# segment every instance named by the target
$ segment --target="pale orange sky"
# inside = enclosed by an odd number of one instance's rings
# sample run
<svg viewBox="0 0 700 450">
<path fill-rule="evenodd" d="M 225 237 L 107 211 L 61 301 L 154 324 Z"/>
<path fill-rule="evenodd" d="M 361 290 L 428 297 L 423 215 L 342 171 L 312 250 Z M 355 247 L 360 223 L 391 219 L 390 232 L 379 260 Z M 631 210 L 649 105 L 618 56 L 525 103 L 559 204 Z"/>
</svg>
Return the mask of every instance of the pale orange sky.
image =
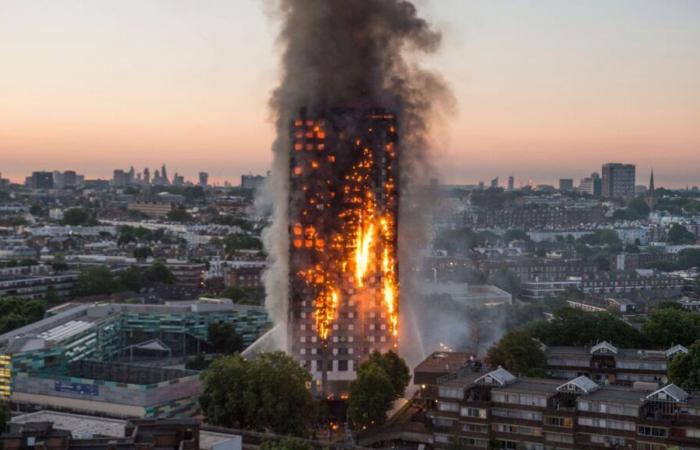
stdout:
<svg viewBox="0 0 700 450">
<path fill-rule="evenodd" d="M 275 25 L 264 14 L 261 0 L 164 0 L 138 1 L 0 0 L 0 172 L 19 180 L 33 170 L 75 169 L 87 175 L 109 177 L 114 168 L 158 166 L 166 161 L 171 173 L 178 171 L 192 179 L 202 169 L 215 178 L 237 180 L 241 173 L 265 171 L 270 162 L 271 127 L 267 121 L 267 98 L 276 81 Z M 455 92 L 459 108 L 436 140 L 436 162 L 447 182 L 474 182 L 514 173 L 518 181 L 552 182 L 561 177 L 581 178 L 609 160 L 638 164 L 638 182 L 645 183 L 653 166 L 660 184 L 679 186 L 700 183 L 700 3 L 692 0 L 588 0 L 582 3 L 553 0 L 422 0 L 415 3 L 444 31 L 444 52 L 425 61 L 429 67 L 442 72 Z"/>
</svg>

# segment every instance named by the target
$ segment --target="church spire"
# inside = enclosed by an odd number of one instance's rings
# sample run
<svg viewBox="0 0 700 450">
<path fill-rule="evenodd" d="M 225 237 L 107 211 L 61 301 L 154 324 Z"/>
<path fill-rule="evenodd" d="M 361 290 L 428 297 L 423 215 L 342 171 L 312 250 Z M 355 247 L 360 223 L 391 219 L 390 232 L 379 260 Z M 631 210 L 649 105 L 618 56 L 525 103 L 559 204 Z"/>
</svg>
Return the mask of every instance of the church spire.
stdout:
<svg viewBox="0 0 700 450">
<path fill-rule="evenodd" d="M 652 211 L 655 209 L 656 201 L 655 192 L 654 173 L 652 168 L 646 200 L 647 204 Z"/>
</svg>

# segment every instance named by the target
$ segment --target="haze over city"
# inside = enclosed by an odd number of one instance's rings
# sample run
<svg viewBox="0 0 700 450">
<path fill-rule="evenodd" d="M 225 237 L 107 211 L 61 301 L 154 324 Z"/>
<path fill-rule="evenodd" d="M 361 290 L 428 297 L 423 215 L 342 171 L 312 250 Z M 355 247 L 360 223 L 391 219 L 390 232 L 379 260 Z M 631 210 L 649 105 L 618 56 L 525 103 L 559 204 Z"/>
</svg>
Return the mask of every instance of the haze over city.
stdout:
<svg viewBox="0 0 700 450">
<path fill-rule="evenodd" d="M 1 0 L 0 5 L 0 86 L 0 165 L 4 176 L 19 181 L 34 170 L 74 169 L 91 177 L 109 178 L 114 167 L 156 167 L 163 163 L 194 181 L 198 170 L 208 170 L 213 180 L 236 180 L 241 173 L 266 171 L 271 163 L 270 146 L 274 136 L 267 100 L 278 79 L 275 21 L 268 20 L 268 3 L 252 0 L 195 2 L 173 1 L 136 2 L 27 1 Z M 657 186 L 683 187 L 700 183 L 700 133 L 697 126 L 700 109 L 700 3 L 689 1 L 634 1 L 538 2 L 441 0 L 417 3 L 423 13 L 443 31 L 443 50 L 427 60 L 427 67 L 440 70 L 455 94 L 454 110 L 446 112 L 445 126 L 434 130 L 436 162 L 444 182 L 469 183 L 515 174 L 517 182 L 553 183 L 560 177 L 580 178 L 598 170 L 607 160 L 634 163 L 643 182 L 651 169 L 655 169 Z"/>
</svg>

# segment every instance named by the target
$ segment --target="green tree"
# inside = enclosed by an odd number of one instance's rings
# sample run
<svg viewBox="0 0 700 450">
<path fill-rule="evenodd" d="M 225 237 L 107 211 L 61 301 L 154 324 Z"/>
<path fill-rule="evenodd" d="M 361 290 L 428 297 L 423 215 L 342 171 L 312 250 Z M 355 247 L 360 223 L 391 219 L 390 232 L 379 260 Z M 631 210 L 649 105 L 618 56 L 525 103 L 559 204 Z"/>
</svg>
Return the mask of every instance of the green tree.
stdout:
<svg viewBox="0 0 700 450">
<path fill-rule="evenodd" d="M 492 276 L 491 282 L 496 286 L 516 297 L 520 295 L 522 289 L 519 277 L 513 272 L 507 269 L 498 269 Z"/>
<path fill-rule="evenodd" d="M 145 283 L 143 272 L 139 267 L 132 266 L 121 272 L 120 271 L 119 277 L 120 283 L 127 289 L 136 292 L 138 292 L 144 287 Z"/>
<path fill-rule="evenodd" d="M 372 363 L 365 366 L 358 371 L 356 379 L 350 384 L 350 388 L 347 412 L 348 417 L 355 429 L 362 429 L 382 424 L 386 419 L 386 415 L 395 400 L 394 387 L 390 378 L 383 368 L 376 363 Z"/>
<path fill-rule="evenodd" d="M 77 296 L 103 295 L 115 293 L 122 289 L 122 287 L 118 280 L 114 277 L 110 269 L 105 266 L 97 266 L 88 268 L 82 271 L 74 288 L 74 294 Z"/>
<path fill-rule="evenodd" d="M 0 334 L 10 331 L 37 321 L 43 318 L 45 313 L 44 303 L 39 300 L 29 300 L 24 298 L 14 297 L 0 298 Z"/>
<path fill-rule="evenodd" d="M 256 288 L 233 286 L 229 286 L 222 291 L 219 295 L 222 297 L 231 299 L 235 304 L 253 305 L 257 305 L 261 304 L 264 298 L 264 289 L 260 288 Z"/>
<path fill-rule="evenodd" d="M 146 261 L 149 257 L 153 255 L 153 253 L 150 247 L 144 246 L 140 246 L 136 248 L 135 248 L 133 252 L 133 256 L 139 261 Z"/>
<path fill-rule="evenodd" d="M 628 216 L 633 220 L 639 220 L 644 219 L 648 217 L 651 211 L 646 201 L 643 196 L 639 196 L 630 201 L 627 207 Z"/>
<path fill-rule="evenodd" d="M 60 303 L 61 299 L 58 294 L 54 286 L 50 285 L 47 289 L 44 299 L 45 303 L 49 305 L 55 305 L 59 303 Z"/>
<path fill-rule="evenodd" d="M 233 233 L 226 236 L 224 240 L 224 247 L 227 255 L 233 255 L 239 250 L 257 250 L 262 249 L 262 242 L 257 237 L 242 233 Z"/>
<path fill-rule="evenodd" d="M 279 440 L 272 440 L 264 441 L 262 445 L 260 446 L 260 450 L 313 450 L 313 446 L 309 443 L 303 440 L 296 438 L 290 437 L 286 437 Z"/>
<path fill-rule="evenodd" d="M 193 220 L 192 216 L 183 208 L 176 208 L 167 213 L 166 217 L 169 221 L 178 222 L 189 222 Z"/>
<path fill-rule="evenodd" d="M 10 408 L 7 402 L 5 401 L 1 401 L 0 399 L 0 430 L 4 431 L 7 423 L 10 419 L 11 417 L 11 413 Z"/>
<path fill-rule="evenodd" d="M 63 221 L 62 219 L 63 224 L 73 226 L 83 226 L 92 225 L 96 223 L 96 222 L 91 216 L 88 211 L 83 208 L 70 208 L 64 212 Z"/>
<path fill-rule="evenodd" d="M 301 437 L 306 436 L 309 428 L 316 416 L 316 406 L 307 387 L 311 380 L 310 374 L 294 360 L 282 352 L 262 353 L 252 361 L 246 360 L 239 355 L 228 356 L 216 359 L 202 375 L 203 383 L 203 392 L 200 398 L 200 404 L 208 422 L 219 426 L 243 428 Z"/>
<path fill-rule="evenodd" d="M 151 266 L 147 268 L 144 272 L 144 279 L 149 282 L 154 283 L 172 284 L 176 282 L 176 278 L 169 268 L 161 261 L 154 261 Z"/>
<path fill-rule="evenodd" d="M 409 382 L 411 378 L 410 370 L 403 359 L 398 354 L 390 350 L 383 354 L 377 351 L 372 353 L 367 361 L 360 366 L 359 371 L 364 370 L 368 365 L 375 364 L 382 368 L 389 377 L 392 383 L 393 389 L 394 399 L 401 398 L 404 394 Z"/>
<path fill-rule="evenodd" d="M 607 312 L 589 312 L 567 307 L 555 311 L 550 321 L 539 321 L 529 325 L 528 329 L 534 337 L 547 345 L 570 346 L 580 346 L 591 345 L 604 340 L 620 347 L 633 348 L 643 344 L 642 338 L 639 332 L 630 325 Z"/>
<path fill-rule="evenodd" d="M 689 231 L 683 226 L 674 222 L 670 227 L 668 232 L 667 239 L 667 243 L 673 245 L 690 245 L 695 244 L 697 239 L 694 234 Z"/>
<path fill-rule="evenodd" d="M 54 256 L 53 260 L 51 265 L 53 270 L 59 272 L 65 271 L 69 269 L 69 266 L 66 261 L 64 255 L 59 253 Z"/>
<path fill-rule="evenodd" d="M 29 211 L 31 215 L 36 217 L 45 215 L 44 214 L 44 210 L 41 205 L 35 204 L 31 206 Z"/>
<path fill-rule="evenodd" d="M 666 307 L 653 310 L 648 316 L 647 320 L 642 324 L 642 333 L 646 342 L 651 346 L 657 348 L 668 348 L 676 344 L 687 346 L 691 345 L 700 335 L 700 314 L 680 309 Z"/>
<path fill-rule="evenodd" d="M 487 353 L 486 360 L 491 367 L 501 366 L 516 375 L 544 377 L 547 364 L 547 359 L 538 342 L 527 331 L 520 330 L 509 332 L 498 341 L 498 343 L 491 347 Z"/>
<path fill-rule="evenodd" d="M 243 342 L 241 337 L 236 331 L 232 324 L 216 322 L 209 325 L 208 330 L 208 342 L 211 350 L 216 353 L 231 354 L 242 351 L 244 348 Z"/>
<path fill-rule="evenodd" d="M 668 371 L 671 382 L 687 390 L 700 390 L 700 339 L 690 346 L 687 354 L 677 353 L 670 362 Z"/>
</svg>

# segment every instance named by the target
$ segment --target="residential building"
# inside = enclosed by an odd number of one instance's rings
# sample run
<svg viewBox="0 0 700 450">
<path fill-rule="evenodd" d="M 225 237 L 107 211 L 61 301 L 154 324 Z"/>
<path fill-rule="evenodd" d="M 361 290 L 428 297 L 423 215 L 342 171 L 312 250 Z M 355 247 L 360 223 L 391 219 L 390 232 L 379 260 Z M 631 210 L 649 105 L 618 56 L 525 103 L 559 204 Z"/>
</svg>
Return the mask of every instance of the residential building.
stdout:
<svg viewBox="0 0 700 450">
<path fill-rule="evenodd" d="M 59 297 L 67 296 L 79 278 L 79 273 L 74 271 L 60 272 L 55 272 L 49 266 L 41 265 L 35 266 L 23 266 L 0 269 L 0 297 L 10 296 L 21 297 L 31 299 L 37 299 L 44 298 L 50 290 Z"/>
<path fill-rule="evenodd" d="M 263 280 L 262 275 L 267 266 L 266 262 L 262 261 L 231 261 L 222 269 L 225 286 L 229 287 L 232 286 L 244 288 L 259 288 L 263 287 Z"/>
<path fill-rule="evenodd" d="M 631 198 L 635 196 L 635 174 L 636 170 L 635 166 L 631 164 L 612 163 L 608 163 L 602 166 L 602 196 L 606 198 Z"/>
<path fill-rule="evenodd" d="M 33 189 L 53 189 L 54 185 L 53 173 L 46 171 L 36 171 L 38 172 L 33 172 L 31 176 L 27 178 L 27 186 Z"/>
<path fill-rule="evenodd" d="M 267 177 L 260 175 L 246 174 L 241 176 L 241 187 L 244 189 L 256 190 L 262 187 Z"/>
<path fill-rule="evenodd" d="M 559 191 L 564 192 L 572 192 L 574 188 L 574 184 L 573 179 L 567 178 L 563 179 L 559 179 Z"/>
<path fill-rule="evenodd" d="M 174 209 L 173 204 L 169 202 L 153 201 L 140 201 L 138 202 L 129 203 L 127 209 L 131 211 L 136 211 L 153 218 L 160 218 L 165 217 L 168 213 Z"/>
<path fill-rule="evenodd" d="M 578 188 L 579 192 L 585 193 L 597 197 L 602 195 L 602 181 L 599 174 L 594 172 L 588 177 L 581 179 Z"/>
<path fill-rule="evenodd" d="M 656 389 L 600 385 L 585 376 L 579 376 L 568 381 L 537 378 L 516 377 L 501 367 L 485 374 L 471 362 L 451 374 L 438 378 L 435 388 L 421 386 L 421 395 L 426 407 L 425 417 L 430 423 L 434 446 L 438 448 L 450 448 L 456 445 L 470 449 L 527 449 L 534 450 L 557 449 L 607 448 L 612 447 L 642 449 L 700 448 L 700 392 L 687 392 L 672 384 Z"/>
<path fill-rule="evenodd" d="M 135 419 L 125 420 L 55 411 L 42 410 L 13 416 L 9 425 L 9 435 L 5 436 L 11 444 L 3 448 L 25 449 L 17 446 L 16 436 L 21 434 L 27 444 L 27 437 L 35 437 L 35 443 L 45 442 L 47 436 L 56 436 L 59 431 L 71 437 L 68 449 L 63 446 L 64 440 L 54 450 L 86 450 L 86 446 L 94 450 L 107 450 L 116 448 L 124 450 L 149 450 L 153 448 L 154 441 L 158 441 L 158 449 L 166 449 L 196 450 L 197 444 L 201 450 L 242 450 L 243 436 L 224 432 L 200 428 L 200 423 L 187 419 Z M 138 441 L 138 446 L 133 446 L 133 441 Z M 52 424 L 51 430 L 47 427 Z"/>
<path fill-rule="evenodd" d="M 545 348 L 545 353 L 547 357 L 548 373 L 552 377 L 562 379 L 569 379 L 584 375 L 599 384 L 631 385 L 636 382 L 663 384 L 668 382 L 667 370 L 669 360 L 679 352 L 688 353 L 687 349 L 681 346 L 676 346 L 664 351 L 659 351 L 643 349 L 630 349 L 618 348 L 610 343 L 604 341 L 590 347 L 550 346 Z"/>
<path fill-rule="evenodd" d="M 626 272 L 610 273 L 600 272 L 594 275 L 556 280 L 535 280 L 527 281 L 522 284 L 522 298 L 530 300 L 543 299 L 561 294 L 570 289 L 575 289 L 588 294 L 627 294 L 639 291 L 663 291 L 668 296 L 680 294 L 684 284 L 683 278 L 677 276 L 661 273 L 639 274 L 640 270 L 633 272 Z"/>
</svg>

